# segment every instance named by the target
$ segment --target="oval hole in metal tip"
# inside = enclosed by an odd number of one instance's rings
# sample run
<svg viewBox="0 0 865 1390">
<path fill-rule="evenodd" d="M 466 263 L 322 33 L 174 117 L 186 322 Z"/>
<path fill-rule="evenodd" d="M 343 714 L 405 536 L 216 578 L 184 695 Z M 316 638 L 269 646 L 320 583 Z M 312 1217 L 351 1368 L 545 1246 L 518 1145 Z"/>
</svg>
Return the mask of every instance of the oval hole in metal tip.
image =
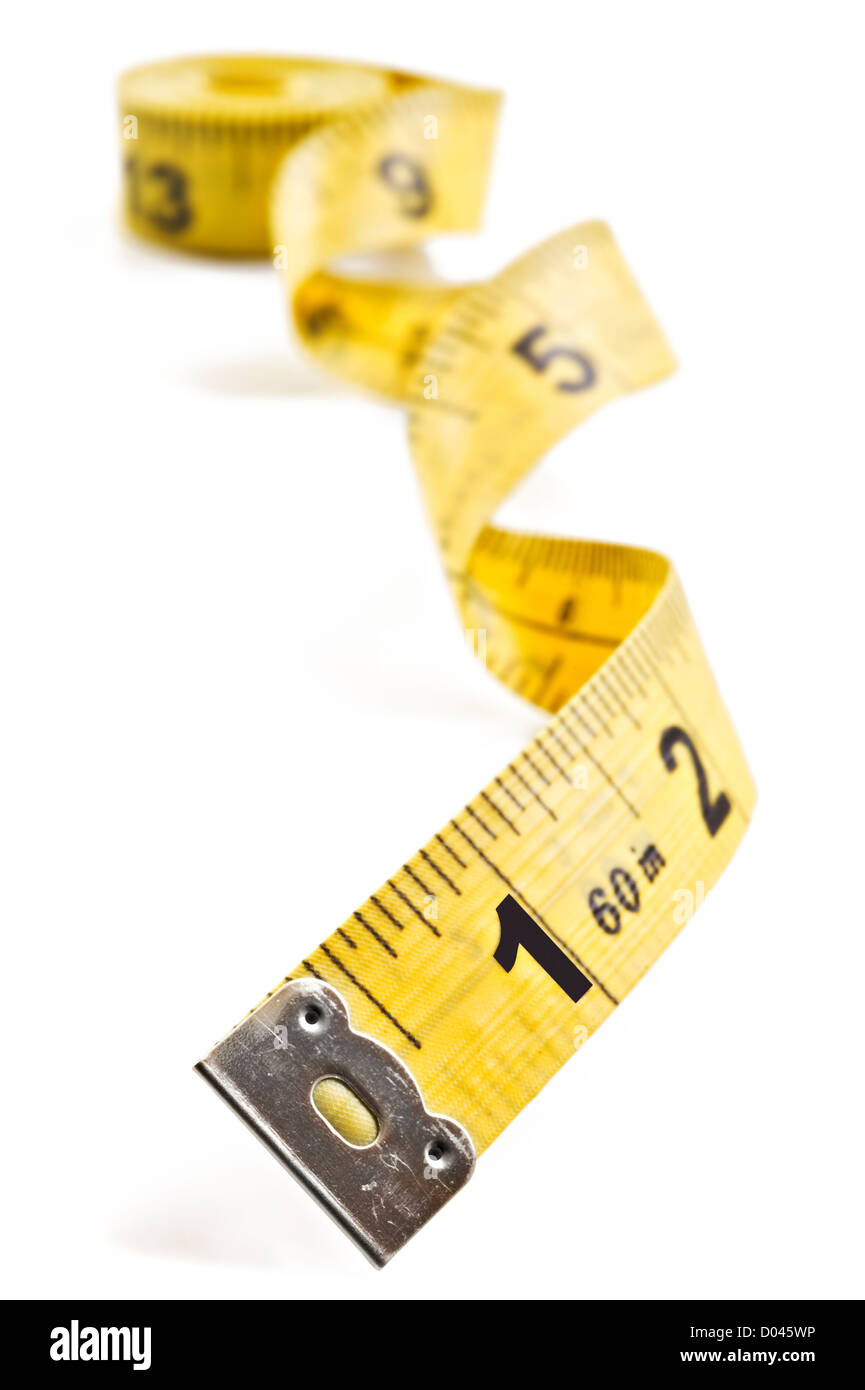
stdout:
<svg viewBox="0 0 865 1390">
<path fill-rule="evenodd" d="M 310 1094 L 312 1104 L 318 1114 L 346 1145 L 354 1149 L 367 1149 L 376 1143 L 380 1130 L 378 1117 L 347 1083 L 338 1077 L 326 1076 L 315 1083 Z"/>
</svg>

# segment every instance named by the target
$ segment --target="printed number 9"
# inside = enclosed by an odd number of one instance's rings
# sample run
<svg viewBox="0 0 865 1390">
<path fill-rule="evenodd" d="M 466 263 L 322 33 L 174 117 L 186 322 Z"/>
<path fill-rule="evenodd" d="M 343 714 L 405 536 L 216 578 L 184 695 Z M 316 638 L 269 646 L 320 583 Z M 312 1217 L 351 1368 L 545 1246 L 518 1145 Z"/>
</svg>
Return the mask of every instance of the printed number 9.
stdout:
<svg viewBox="0 0 865 1390">
<path fill-rule="evenodd" d="M 392 154 L 383 158 L 378 166 L 377 172 L 382 179 L 400 198 L 400 210 L 405 217 L 420 218 L 428 213 L 432 205 L 432 193 L 426 173 L 419 163 L 405 154 Z"/>
</svg>

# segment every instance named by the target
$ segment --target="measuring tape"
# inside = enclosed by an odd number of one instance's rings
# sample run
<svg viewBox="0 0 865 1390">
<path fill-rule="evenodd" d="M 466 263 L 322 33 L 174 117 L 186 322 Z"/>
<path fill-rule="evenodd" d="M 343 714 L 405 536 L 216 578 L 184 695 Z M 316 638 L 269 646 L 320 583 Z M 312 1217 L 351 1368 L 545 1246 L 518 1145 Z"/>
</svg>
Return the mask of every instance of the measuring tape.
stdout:
<svg viewBox="0 0 865 1390">
<path fill-rule="evenodd" d="M 489 522 L 496 508 L 548 448 L 605 401 L 663 378 L 675 366 L 670 350 L 604 223 L 586 223 L 556 236 L 482 284 L 459 288 L 343 278 L 334 267 L 351 253 L 409 246 L 443 232 L 477 227 L 499 103 L 495 93 L 359 66 L 247 57 L 180 60 L 134 70 L 120 80 L 120 116 L 129 227 L 166 245 L 226 254 L 271 254 L 282 273 L 289 312 L 302 343 L 325 367 L 406 403 L 412 455 L 460 617 L 494 675 L 549 715 L 537 737 L 323 942 L 199 1064 L 199 1070 L 376 1263 L 382 1264 L 468 1179 L 478 1156 L 621 1001 L 679 931 L 732 856 L 756 798 L 750 775 L 699 640 L 679 581 L 668 559 L 643 549 L 510 532 Z"/>
</svg>

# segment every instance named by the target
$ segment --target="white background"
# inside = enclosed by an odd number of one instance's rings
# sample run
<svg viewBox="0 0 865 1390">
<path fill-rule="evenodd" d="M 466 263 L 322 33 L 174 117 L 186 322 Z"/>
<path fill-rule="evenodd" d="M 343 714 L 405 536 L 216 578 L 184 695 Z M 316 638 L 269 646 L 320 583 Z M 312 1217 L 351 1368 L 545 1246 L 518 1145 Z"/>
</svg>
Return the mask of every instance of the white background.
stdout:
<svg viewBox="0 0 865 1390">
<path fill-rule="evenodd" d="M 4 1278 L 10 1296 L 401 1298 L 861 1297 L 862 920 L 860 578 L 862 411 L 861 37 L 854 5 L 543 3 L 160 3 L 17 8 L 4 67 L 4 327 L 9 343 L 0 524 L 3 958 Z M 399 411 L 323 381 L 291 353 L 275 271 L 167 256 L 126 242 L 118 231 L 113 79 L 125 65 L 181 52 L 235 49 L 363 58 L 497 86 L 508 94 L 483 236 L 434 248 L 437 267 L 456 277 L 487 273 L 550 232 L 586 217 L 607 218 L 682 362 L 669 383 L 607 408 L 561 445 L 507 508 L 512 523 L 652 546 L 674 556 L 761 790 L 753 827 L 716 892 L 639 989 L 483 1157 L 473 1182 L 383 1273 L 375 1273 L 192 1072 L 193 1061 L 513 755 L 539 721 L 469 660 L 422 516 Z M 316 769 L 333 734 L 338 804 Z M 326 814 L 340 842 L 340 874 L 318 829 Z M 342 564 L 318 568 L 326 527 Z M 421 779 L 407 773 L 419 744 L 428 756 Z"/>
</svg>

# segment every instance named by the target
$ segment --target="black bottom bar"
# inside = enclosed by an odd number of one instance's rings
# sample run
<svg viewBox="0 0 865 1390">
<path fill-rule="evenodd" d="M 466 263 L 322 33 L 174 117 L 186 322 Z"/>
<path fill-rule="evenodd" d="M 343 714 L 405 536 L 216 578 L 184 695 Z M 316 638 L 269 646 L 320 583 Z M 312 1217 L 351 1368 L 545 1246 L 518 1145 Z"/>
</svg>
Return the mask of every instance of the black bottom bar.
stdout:
<svg viewBox="0 0 865 1390">
<path fill-rule="evenodd" d="M 354 1306 L 320 1303 L 315 1316 L 284 1302 L 11 1302 L 4 1305 L 4 1343 L 27 1374 L 33 1368 L 57 1376 L 141 1373 L 156 1378 L 189 1369 L 197 1375 L 243 1376 L 246 1383 L 320 1384 L 323 1390 L 339 1390 L 342 1376 L 356 1375 L 359 1355 L 380 1380 L 424 1387 L 433 1367 L 447 1365 L 462 1385 L 480 1362 L 487 1382 L 498 1354 L 527 1356 L 532 1374 L 560 1377 L 564 1364 L 572 1375 L 679 1371 L 690 1378 L 707 1368 L 733 1376 L 757 1368 L 811 1375 L 855 1366 L 863 1337 L 860 1301 L 577 1302 L 569 1312 L 557 1303 L 527 1303 L 507 1320 L 492 1309 L 479 1314 L 474 1302 L 461 1305 L 435 1300 L 414 1305 L 423 1310 L 418 1359 L 406 1358 L 407 1307 L 394 1311 L 367 1301 Z M 342 1365 L 340 1347 L 349 1359 Z"/>
</svg>

